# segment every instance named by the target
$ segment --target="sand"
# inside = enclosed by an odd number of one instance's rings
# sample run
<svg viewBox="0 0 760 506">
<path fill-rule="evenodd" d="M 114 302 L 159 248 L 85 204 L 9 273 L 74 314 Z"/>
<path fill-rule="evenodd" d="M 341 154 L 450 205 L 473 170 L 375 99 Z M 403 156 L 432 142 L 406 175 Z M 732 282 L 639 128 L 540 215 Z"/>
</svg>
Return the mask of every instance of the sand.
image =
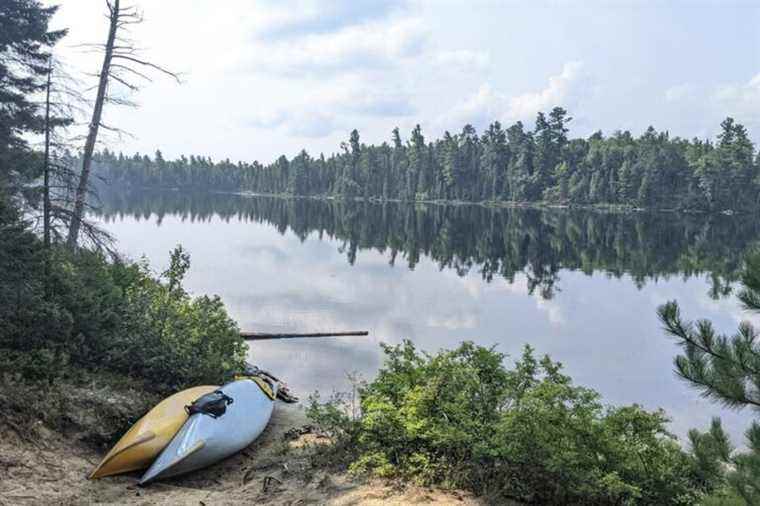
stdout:
<svg viewBox="0 0 760 506">
<path fill-rule="evenodd" d="M 89 481 L 86 476 L 102 457 L 101 453 L 75 437 L 68 437 L 47 428 L 40 422 L 21 427 L 11 422 L 0 421 L 0 506 L 30 505 L 78 505 L 101 504 L 146 505 L 190 505 L 197 506 L 259 504 L 286 505 L 395 505 L 416 504 L 475 505 L 484 503 L 469 494 L 393 484 L 389 482 L 360 480 L 345 473 L 314 468 L 302 447 L 307 444 L 313 449 L 320 439 L 312 434 L 302 435 L 296 439 L 286 438 L 286 432 L 308 422 L 299 406 L 278 403 L 269 426 L 259 440 L 242 452 L 206 469 L 181 477 L 143 487 L 137 487 L 138 473 Z"/>
</svg>

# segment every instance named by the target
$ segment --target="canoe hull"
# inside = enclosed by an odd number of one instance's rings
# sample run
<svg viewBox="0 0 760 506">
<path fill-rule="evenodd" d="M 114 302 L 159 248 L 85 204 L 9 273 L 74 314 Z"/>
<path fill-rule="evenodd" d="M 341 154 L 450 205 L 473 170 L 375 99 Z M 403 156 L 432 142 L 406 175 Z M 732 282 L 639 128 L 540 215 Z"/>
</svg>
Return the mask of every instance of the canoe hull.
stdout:
<svg viewBox="0 0 760 506">
<path fill-rule="evenodd" d="M 140 480 L 141 485 L 159 478 L 168 478 L 206 467 L 240 451 L 252 443 L 264 430 L 268 424 L 273 410 L 273 401 L 255 381 L 248 379 L 242 379 L 229 383 L 220 389 L 235 401 L 228 406 L 225 414 L 216 419 L 200 412 L 190 416 L 171 442 L 159 456 Z"/>
<path fill-rule="evenodd" d="M 147 468 L 168 444 L 188 419 L 184 407 L 203 395 L 219 388 L 218 386 L 198 386 L 178 392 L 160 402 L 129 429 L 109 452 L 90 475 L 91 479 L 114 475 Z"/>
</svg>

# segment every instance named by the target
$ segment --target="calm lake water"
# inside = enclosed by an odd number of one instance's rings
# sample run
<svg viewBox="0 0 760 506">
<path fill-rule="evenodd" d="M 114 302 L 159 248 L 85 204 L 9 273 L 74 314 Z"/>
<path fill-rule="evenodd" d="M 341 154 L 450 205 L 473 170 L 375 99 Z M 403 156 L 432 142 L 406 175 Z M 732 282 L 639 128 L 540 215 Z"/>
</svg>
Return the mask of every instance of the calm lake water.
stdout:
<svg viewBox="0 0 760 506">
<path fill-rule="evenodd" d="M 371 337 L 254 342 L 250 348 L 251 361 L 285 379 L 302 398 L 315 391 L 347 390 L 346 374 L 356 372 L 370 379 L 382 363 L 379 342 L 398 343 L 406 337 L 427 351 L 454 347 L 464 339 L 491 346 L 516 358 L 526 343 L 562 362 L 576 383 L 595 388 L 609 404 L 639 403 L 649 409 L 664 408 L 672 418 L 671 430 L 682 438 L 690 427 L 706 428 L 711 417 L 720 414 L 738 444 L 752 414 L 729 412 L 707 401 L 674 376 L 672 361 L 678 347 L 662 333 L 655 309 L 668 300 L 677 299 L 688 318 L 711 318 L 719 329 L 732 333 L 740 320 L 748 318 L 732 294 L 742 252 L 760 236 L 760 223 L 748 216 L 683 216 L 672 214 L 625 214 L 570 210 L 488 209 L 477 206 L 455 206 L 349 203 L 210 194 L 190 195 L 167 192 L 105 198 L 99 219 L 118 241 L 118 247 L 132 258 L 147 257 L 157 273 L 167 267 L 169 250 L 181 243 L 192 256 L 192 266 L 185 284 L 192 294 L 219 294 L 243 330 L 284 332 L 368 329 Z"/>
</svg>

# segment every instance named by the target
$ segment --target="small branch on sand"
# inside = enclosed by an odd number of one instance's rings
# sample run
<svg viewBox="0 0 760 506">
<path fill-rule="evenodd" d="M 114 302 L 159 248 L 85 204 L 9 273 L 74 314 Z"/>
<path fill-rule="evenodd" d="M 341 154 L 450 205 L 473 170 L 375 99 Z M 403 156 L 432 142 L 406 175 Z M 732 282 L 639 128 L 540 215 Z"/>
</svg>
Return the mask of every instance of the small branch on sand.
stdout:
<svg viewBox="0 0 760 506">
<path fill-rule="evenodd" d="M 307 333 L 271 333 L 249 332 L 241 332 L 241 336 L 246 340 L 266 340 L 279 339 L 302 338 L 336 337 L 355 336 L 366 336 L 370 333 L 367 331 L 348 331 L 346 332 Z"/>
</svg>

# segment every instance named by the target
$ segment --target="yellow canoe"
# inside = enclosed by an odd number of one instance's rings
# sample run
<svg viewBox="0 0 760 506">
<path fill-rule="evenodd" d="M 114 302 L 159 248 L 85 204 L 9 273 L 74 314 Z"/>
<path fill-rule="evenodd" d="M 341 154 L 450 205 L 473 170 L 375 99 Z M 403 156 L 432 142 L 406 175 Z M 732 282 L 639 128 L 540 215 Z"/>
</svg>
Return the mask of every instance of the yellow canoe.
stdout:
<svg viewBox="0 0 760 506">
<path fill-rule="evenodd" d="M 159 454 L 164 449 L 187 420 L 188 416 L 184 408 L 200 397 L 219 388 L 218 386 L 198 386 L 178 392 L 160 402 L 144 416 L 133 425 L 129 430 L 108 453 L 101 462 L 90 475 L 90 479 L 98 478 L 132 471 L 147 468 Z"/>
</svg>

